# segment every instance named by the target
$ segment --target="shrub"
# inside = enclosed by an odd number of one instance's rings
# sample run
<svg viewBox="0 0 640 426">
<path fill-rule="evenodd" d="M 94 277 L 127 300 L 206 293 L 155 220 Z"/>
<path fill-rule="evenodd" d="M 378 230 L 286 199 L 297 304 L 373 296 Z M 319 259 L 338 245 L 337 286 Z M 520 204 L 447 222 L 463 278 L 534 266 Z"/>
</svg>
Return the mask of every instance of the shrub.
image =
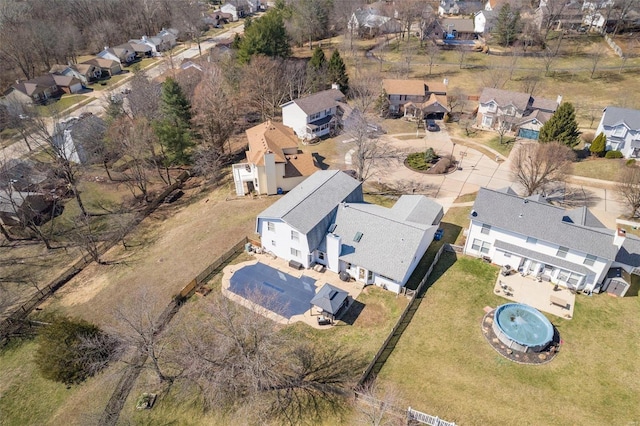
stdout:
<svg viewBox="0 0 640 426">
<path fill-rule="evenodd" d="M 589 148 L 592 155 L 600 157 L 604 155 L 606 148 L 606 136 L 601 132 L 592 142 Z"/>
<path fill-rule="evenodd" d="M 636 165 L 636 160 L 634 159 L 628 159 L 626 162 L 626 166 L 627 166 L 631 167 Z"/>
<path fill-rule="evenodd" d="M 622 155 L 621 151 L 615 150 L 610 150 L 612 151 L 607 151 L 605 155 L 605 158 L 612 159 L 616 159 L 623 158 L 623 153 Z"/>
<path fill-rule="evenodd" d="M 429 148 L 426 152 L 422 152 L 412 153 L 408 155 L 406 161 L 406 165 L 410 168 L 414 170 L 423 171 L 428 171 L 432 164 L 438 157 L 433 149 Z"/>
<path fill-rule="evenodd" d="M 118 347 L 116 339 L 103 332 L 96 326 L 85 321 L 61 317 L 54 317 L 49 325 L 43 328 L 38 338 L 39 345 L 35 355 L 35 362 L 43 377 L 49 379 L 69 385 L 79 383 L 101 370 L 116 356 Z"/>
</svg>

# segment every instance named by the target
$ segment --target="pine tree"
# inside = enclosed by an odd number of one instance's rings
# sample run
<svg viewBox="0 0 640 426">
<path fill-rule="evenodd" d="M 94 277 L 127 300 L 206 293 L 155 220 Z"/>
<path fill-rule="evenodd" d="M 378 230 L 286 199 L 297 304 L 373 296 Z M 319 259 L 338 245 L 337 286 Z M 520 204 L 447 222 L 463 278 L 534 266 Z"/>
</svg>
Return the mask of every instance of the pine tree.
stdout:
<svg viewBox="0 0 640 426">
<path fill-rule="evenodd" d="M 346 71 L 346 66 L 339 53 L 338 50 L 334 50 L 332 55 L 329 61 L 328 68 L 327 72 L 329 81 L 333 84 L 334 83 L 338 84 L 340 90 L 345 94 L 347 94 L 349 87 L 349 78 Z"/>
<path fill-rule="evenodd" d="M 606 150 L 606 137 L 602 131 L 592 142 L 589 149 L 592 155 L 596 156 L 601 157 L 603 156 Z"/>
<path fill-rule="evenodd" d="M 327 62 L 323 51 L 320 47 L 316 47 L 312 57 L 307 66 L 307 85 L 312 93 L 327 89 L 326 88 L 327 82 Z"/>
<path fill-rule="evenodd" d="M 166 151 L 168 164 L 185 164 L 189 162 L 189 148 L 193 145 L 190 128 L 191 112 L 191 106 L 181 88 L 175 80 L 168 77 L 162 85 L 161 104 L 162 118 L 154 124 L 154 129 L 158 138 L 160 143 Z"/>
<path fill-rule="evenodd" d="M 559 142 L 572 148 L 578 143 L 579 134 L 574 107 L 571 103 L 566 102 L 560 105 L 553 115 L 543 126 L 540 131 L 539 138 L 539 142 Z"/>
<path fill-rule="evenodd" d="M 520 11 L 513 11 L 509 3 L 505 3 L 503 7 L 500 9 L 493 32 L 496 38 L 497 43 L 502 46 L 509 46 L 515 41 L 520 29 Z"/>
<path fill-rule="evenodd" d="M 278 9 L 271 9 L 266 14 L 259 18 L 252 21 L 249 27 L 245 26 L 245 32 L 239 43 L 237 56 L 240 63 L 248 63 L 253 55 L 259 54 L 271 57 L 287 58 L 291 52 L 282 14 Z"/>
</svg>

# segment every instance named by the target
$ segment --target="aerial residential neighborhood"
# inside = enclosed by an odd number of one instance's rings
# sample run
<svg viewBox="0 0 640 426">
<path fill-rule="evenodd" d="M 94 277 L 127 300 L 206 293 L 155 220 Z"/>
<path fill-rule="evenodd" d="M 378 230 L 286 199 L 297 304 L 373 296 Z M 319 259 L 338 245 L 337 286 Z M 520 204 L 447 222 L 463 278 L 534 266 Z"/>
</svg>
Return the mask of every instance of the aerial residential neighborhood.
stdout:
<svg viewBox="0 0 640 426">
<path fill-rule="evenodd" d="M 184 424 L 202 425 L 366 424 L 454 426 L 484 424 L 623 425 L 640 423 L 640 365 L 634 361 L 640 349 L 640 107 L 640 4 L 637 0 L 582 1 L 316 0 L 129 0 L 56 2 L 0 0 L 0 425 L 63 425 Z"/>
</svg>

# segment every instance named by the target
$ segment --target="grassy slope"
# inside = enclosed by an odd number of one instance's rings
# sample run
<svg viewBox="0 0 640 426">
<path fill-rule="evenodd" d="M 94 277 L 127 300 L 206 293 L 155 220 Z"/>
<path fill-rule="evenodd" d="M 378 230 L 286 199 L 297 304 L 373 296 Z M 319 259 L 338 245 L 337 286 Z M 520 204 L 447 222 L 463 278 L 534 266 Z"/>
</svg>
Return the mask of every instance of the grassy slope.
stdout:
<svg viewBox="0 0 640 426">
<path fill-rule="evenodd" d="M 572 321 L 549 317 L 559 330 L 563 343 L 559 356 L 549 364 L 541 366 L 528 366 L 512 363 L 501 357 L 487 344 L 480 327 L 484 306 L 497 306 L 505 301 L 491 292 L 498 272 L 496 268 L 475 259 L 463 257 L 455 261 L 454 254 L 446 254 L 437 269 L 442 276 L 427 292 L 426 298 L 379 376 L 383 382 L 396 384 L 410 406 L 461 424 L 557 424 L 626 424 L 640 419 L 640 408 L 635 400 L 640 392 L 640 367 L 633 360 L 640 347 L 640 302 L 638 298 L 613 299 L 603 295 L 594 297 L 578 296 L 575 317 Z"/>
</svg>

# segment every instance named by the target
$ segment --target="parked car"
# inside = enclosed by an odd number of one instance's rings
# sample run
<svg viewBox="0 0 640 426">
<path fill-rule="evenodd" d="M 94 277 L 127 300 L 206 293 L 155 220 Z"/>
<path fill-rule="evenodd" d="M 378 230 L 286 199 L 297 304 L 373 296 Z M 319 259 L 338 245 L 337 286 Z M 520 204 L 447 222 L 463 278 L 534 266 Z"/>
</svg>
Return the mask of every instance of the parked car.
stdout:
<svg viewBox="0 0 640 426">
<path fill-rule="evenodd" d="M 426 128 L 427 130 L 432 132 L 434 131 L 438 131 L 439 127 L 438 126 L 433 119 L 426 119 Z"/>
</svg>

